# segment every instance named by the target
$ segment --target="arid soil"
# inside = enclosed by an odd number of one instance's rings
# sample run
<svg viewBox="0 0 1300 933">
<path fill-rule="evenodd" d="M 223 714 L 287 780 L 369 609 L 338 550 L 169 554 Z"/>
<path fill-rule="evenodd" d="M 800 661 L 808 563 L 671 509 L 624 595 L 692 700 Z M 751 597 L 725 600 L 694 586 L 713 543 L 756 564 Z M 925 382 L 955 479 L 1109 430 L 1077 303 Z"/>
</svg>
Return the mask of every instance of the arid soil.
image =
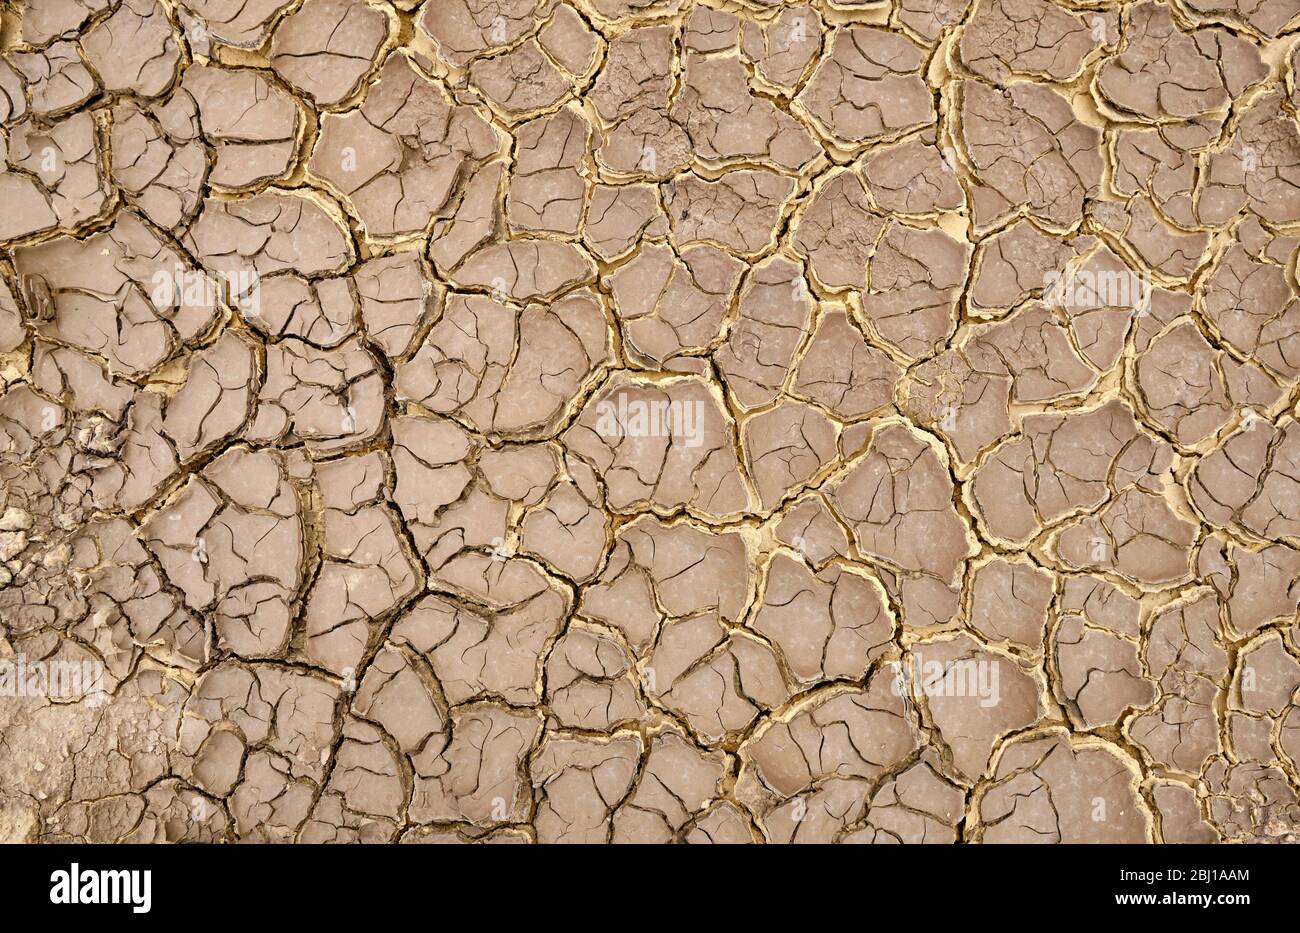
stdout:
<svg viewBox="0 0 1300 933">
<path fill-rule="evenodd" d="M 0 42 L 0 840 L 18 841 L 910 843 L 1295 841 L 1300 828 L 1300 283 L 1300 0 L 8 0 Z"/>
</svg>

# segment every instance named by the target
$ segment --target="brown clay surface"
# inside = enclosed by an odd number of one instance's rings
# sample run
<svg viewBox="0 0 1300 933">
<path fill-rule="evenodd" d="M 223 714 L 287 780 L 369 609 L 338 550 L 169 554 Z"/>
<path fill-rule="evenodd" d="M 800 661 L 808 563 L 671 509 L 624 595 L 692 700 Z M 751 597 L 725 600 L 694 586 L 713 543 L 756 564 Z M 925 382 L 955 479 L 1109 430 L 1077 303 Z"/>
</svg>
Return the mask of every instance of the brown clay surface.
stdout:
<svg viewBox="0 0 1300 933">
<path fill-rule="evenodd" d="M 0 15 L 0 841 L 855 843 L 1295 841 L 1300 828 L 1300 72 L 1300 0 L 8 0 Z"/>
</svg>

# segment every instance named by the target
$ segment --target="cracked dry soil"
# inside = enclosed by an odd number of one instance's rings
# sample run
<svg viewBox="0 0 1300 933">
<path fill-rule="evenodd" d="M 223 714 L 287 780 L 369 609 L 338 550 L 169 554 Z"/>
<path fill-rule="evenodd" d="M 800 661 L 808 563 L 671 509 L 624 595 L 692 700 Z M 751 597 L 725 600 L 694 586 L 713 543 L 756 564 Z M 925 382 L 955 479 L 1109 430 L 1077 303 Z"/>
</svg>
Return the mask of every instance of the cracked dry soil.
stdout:
<svg viewBox="0 0 1300 933">
<path fill-rule="evenodd" d="M 1294 842 L 1300 822 L 1300 282 L 1300 0 L 8 0 L 0 36 L 0 835 L 9 841 L 538 842 Z M 59 693 L 55 671 L 90 671 L 95 689 Z"/>
</svg>

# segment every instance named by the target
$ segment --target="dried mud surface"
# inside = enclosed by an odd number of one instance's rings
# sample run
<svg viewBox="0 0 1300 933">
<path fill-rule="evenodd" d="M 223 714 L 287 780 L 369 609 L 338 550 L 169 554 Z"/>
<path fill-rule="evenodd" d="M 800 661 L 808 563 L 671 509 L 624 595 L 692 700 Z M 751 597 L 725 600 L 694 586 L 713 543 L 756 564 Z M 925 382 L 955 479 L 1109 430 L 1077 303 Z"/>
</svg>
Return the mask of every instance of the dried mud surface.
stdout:
<svg viewBox="0 0 1300 933">
<path fill-rule="evenodd" d="M 0 11 L 0 840 L 51 841 L 895 843 L 1295 841 L 1300 822 L 1300 282 L 1300 0 L 9 0 Z M 92 671 L 95 689 L 59 693 L 52 671 Z"/>
</svg>

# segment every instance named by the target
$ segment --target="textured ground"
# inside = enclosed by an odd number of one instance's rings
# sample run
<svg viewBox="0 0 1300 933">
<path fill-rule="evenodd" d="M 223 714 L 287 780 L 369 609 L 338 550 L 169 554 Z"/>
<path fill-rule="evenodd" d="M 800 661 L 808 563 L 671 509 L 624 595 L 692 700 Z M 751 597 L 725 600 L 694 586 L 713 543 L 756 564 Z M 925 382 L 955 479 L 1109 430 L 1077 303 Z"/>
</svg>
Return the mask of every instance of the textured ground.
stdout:
<svg viewBox="0 0 1300 933">
<path fill-rule="evenodd" d="M 1300 288 L 1299 0 L 815 0 L 33 0 L 3 3 L 0 103 L 0 839 L 64 841 L 745 842 L 1294 841 L 1300 825 Z M 95 689 L 58 692 L 56 666 L 94 671 Z"/>
</svg>

